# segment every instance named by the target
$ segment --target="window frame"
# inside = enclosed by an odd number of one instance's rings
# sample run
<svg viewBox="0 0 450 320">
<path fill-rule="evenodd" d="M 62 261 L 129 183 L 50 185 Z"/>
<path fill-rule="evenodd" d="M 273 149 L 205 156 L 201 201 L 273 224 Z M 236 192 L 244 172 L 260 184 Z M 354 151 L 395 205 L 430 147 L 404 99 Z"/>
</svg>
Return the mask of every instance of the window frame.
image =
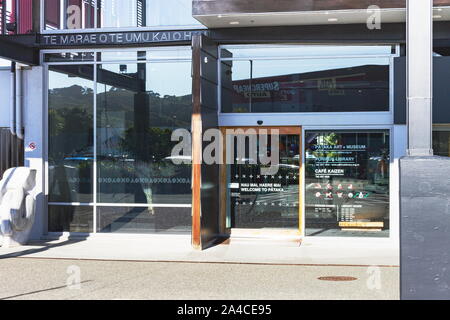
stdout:
<svg viewBox="0 0 450 320">
<path fill-rule="evenodd" d="M 98 28 L 98 16 L 97 12 L 98 4 L 98 0 L 94 0 L 95 9 L 94 22 L 95 28 L 75 29 L 67 29 L 61 28 L 61 24 L 63 23 L 64 11 L 64 6 L 62 5 L 60 6 L 60 29 L 45 29 L 45 6 L 44 1 L 40 1 L 40 30 L 41 34 L 49 34 L 72 33 L 80 33 L 105 32 L 120 32 L 137 31 L 135 30 L 144 31 L 151 31 L 164 30 L 168 31 L 177 30 L 206 30 L 207 28 L 199 22 L 199 25 L 176 25 L 162 26 L 122 27 L 118 28 L 110 27 L 106 27 Z M 62 2 L 64 0 L 59 0 Z"/>
<path fill-rule="evenodd" d="M 218 94 L 219 118 L 226 123 L 220 125 L 226 126 L 235 119 L 239 117 L 254 117 L 263 118 L 269 115 L 288 120 L 289 118 L 301 116 L 307 119 L 313 119 L 319 115 L 330 122 L 336 121 L 336 117 L 340 117 L 349 118 L 345 115 L 353 115 L 346 124 L 362 123 L 366 122 L 388 124 L 393 123 L 394 111 L 394 58 L 399 57 L 400 48 L 398 44 L 387 43 L 371 44 L 341 44 L 330 43 L 326 44 L 318 44 L 321 46 L 371 46 L 382 45 L 395 47 L 395 53 L 388 54 L 348 55 L 331 55 L 313 56 L 309 55 L 285 56 L 263 56 L 251 58 L 253 60 L 292 60 L 313 59 L 318 60 L 323 59 L 356 58 L 385 58 L 389 59 L 389 111 L 349 112 L 298 112 L 250 113 L 222 113 L 222 95 L 221 76 L 219 76 L 218 82 Z M 248 61 L 250 57 L 226 58 L 222 57 L 222 49 L 233 48 L 244 48 L 253 49 L 258 48 L 263 49 L 268 47 L 273 48 L 290 48 L 294 46 L 313 46 L 316 44 L 307 44 L 297 43 L 295 44 L 287 44 L 265 45 L 261 44 L 237 45 L 219 45 L 219 52 L 218 74 L 222 75 L 222 61 Z M 358 120 L 359 121 L 352 120 L 356 113 Z"/>
<path fill-rule="evenodd" d="M 395 217 L 395 213 L 400 211 L 396 207 L 396 201 L 400 200 L 393 189 L 395 180 L 398 174 L 398 170 L 395 166 L 395 152 L 394 148 L 396 148 L 394 135 L 395 131 L 393 126 L 346 126 L 342 127 L 330 126 L 307 126 L 302 128 L 302 143 L 303 148 L 302 153 L 302 167 L 306 169 L 306 154 L 305 150 L 306 142 L 306 134 L 309 132 L 321 131 L 338 132 L 343 132 L 348 131 L 358 133 L 364 133 L 370 131 L 385 131 L 389 133 L 389 215 L 389 224 L 388 237 L 346 237 L 316 236 L 306 235 L 306 170 L 302 169 L 302 184 L 301 188 L 303 189 L 301 203 L 302 208 L 303 220 L 302 228 L 301 232 L 305 239 L 312 240 L 330 239 L 340 241 L 340 240 L 349 241 L 355 240 L 362 241 L 391 241 L 396 239 L 396 235 L 397 221 L 392 219 Z"/>
<path fill-rule="evenodd" d="M 43 67 L 44 114 L 43 125 L 43 131 L 45 144 L 44 151 L 44 183 L 45 203 L 45 207 L 56 206 L 93 207 L 93 233 L 64 232 L 49 232 L 48 227 L 48 216 L 46 217 L 44 234 L 59 236 L 69 234 L 85 235 L 96 234 L 103 234 L 97 231 L 97 207 L 133 207 L 140 208 L 144 207 L 167 208 L 192 208 L 192 204 L 160 204 L 154 203 L 150 204 L 116 203 L 99 203 L 97 191 L 98 183 L 97 179 L 98 175 L 97 162 L 98 158 L 97 145 L 97 84 L 97 66 L 107 64 L 136 63 L 163 62 L 192 62 L 192 58 L 179 58 L 175 57 L 166 59 L 153 59 L 148 57 L 144 60 L 120 60 L 104 61 L 98 60 L 98 53 L 107 52 L 117 52 L 117 49 L 97 49 L 93 50 L 83 49 L 77 49 L 73 50 L 67 49 L 59 49 L 55 50 L 41 50 L 40 55 L 40 60 Z M 49 85 L 49 65 L 94 65 L 94 92 L 93 111 L 94 135 L 93 148 L 94 152 L 93 171 L 93 202 L 88 203 L 76 202 L 48 202 L 49 186 L 49 112 L 48 95 Z M 44 58 L 45 54 L 64 53 L 85 53 L 94 53 L 94 61 L 89 61 L 45 62 Z M 125 52 L 154 51 L 172 51 L 175 49 L 179 49 L 188 51 L 192 50 L 190 46 L 165 46 L 159 47 L 125 48 L 120 50 Z M 145 237 L 149 234 L 141 234 Z"/>
</svg>

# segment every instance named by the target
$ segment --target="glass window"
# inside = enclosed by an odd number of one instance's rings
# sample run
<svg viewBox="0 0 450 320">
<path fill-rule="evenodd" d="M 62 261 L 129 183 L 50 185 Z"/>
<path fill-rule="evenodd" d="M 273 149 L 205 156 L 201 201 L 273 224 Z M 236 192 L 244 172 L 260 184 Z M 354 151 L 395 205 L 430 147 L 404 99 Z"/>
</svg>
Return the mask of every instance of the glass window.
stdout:
<svg viewBox="0 0 450 320">
<path fill-rule="evenodd" d="M 94 158 L 93 149 L 93 102 L 94 96 L 93 65 L 67 65 L 65 66 L 49 66 L 49 89 L 48 93 L 49 135 L 48 160 L 49 164 L 49 202 L 74 202 L 91 203 L 93 199 L 93 162 Z"/>
<path fill-rule="evenodd" d="M 173 233 L 177 234 L 182 233 L 191 233 L 191 208 L 172 208 L 150 207 L 97 207 L 97 221 L 98 225 L 97 230 L 100 233 Z"/>
<path fill-rule="evenodd" d="M 221 110 L 225 113 L 276 113 L 305 112 L 359 112 L 390 111 L 390 56 L 392 48 L 388 46 L 313 46 L 258 47 L 254 48 L 236 47 L 226 47 L 221 52 L 222 59 L 221 68 Z"/>
<path fill-rule="evenodd" d="M 62 53 L 48 53 L 44 54 L 44 61 L 47 62 L 89 62 L 94 61 L 94 53 L 92 52 L 64 52 Z"/>
<path fill-rule="evenodd" d="M 175 48 L 177 47 L 161 47 L 159 48 L 153 48 L 147 51 L 113 51 L 104 51 L 98 53 L 98 61 L 106 62 L 129 61 L 162 60 L 192 60 L 192 51 L 183 47 Z"/>
<path fill-rule="evenodd" d="M 231 66 L 231 73 L 228 67 L 222 68 L 224 81 L 222 87 L 222 113 L 261 113 L 292 112 L 354 112 L 389 111 L 389 58 L 369 58 L 359 59 L 341 58 L 337 59 L 274 60 L 227 61 Z"/>
<path fill-rule="evenodd" d="M 189 165 L 173 165 L 171 151 L 176 142 L 171 142 L 172 131 L 179 128 L 190 129 L 192 108 L 191 85 L 191 62 L 165 62 L 120 64 L 104 64 L 98 66 L 97 101 L 97 145 L 98 167 L 98 201 L 102 203 L 191 204 L 191 170 Z"/>
<path fill-rule="evenodd" d="M 93 233 L 93 208 L 91 207 L 58 206 L 49 206 L 48 217 L 48 232 L 65 232 L 88 233 Z"/>
<path fill-rule="evenodd" d="M 306 143 L 305 162 L 305 196 L 306 236 L 355 237 L 389 237 L 389 176 L 390 154 L 389 131 L 307 131 L 305 138 Z"/>
<path fill-rule="evenodd" d="M 78 29 L 95 28 L 95 0 L 44 0 L 45 22 L 45 29 L 49 30 L 62 29 Z"/>
<path fill-rule="evenodd" d="M 101 0 L 100 11 L 100 16 L 99 27 L 113 27 L 117 28 L 122 27 L 160 26 L 188 26 L 199 25 L 199 22 L 192 17 L 192 0 L 129 0 L 125 1 L 121 0 Z"/>
<path fill-rule="evenodd" d="M 450 157 L 450 125 L 438 125 L 434 127 L 433 132 L 433 146 L 434 154 L 438 156 Z"/>
<path fill-rule="evenodd" d="M 253 46 L 245 45 L 226 45 L 221 47 L 221 57 L 226 59 L 245 58 L 263 58 L 306 57 L 316 57 L 339 56 L 367 56 L 390 55 L 395 52 L 395 47 L 387 45 L 367 45 L 363 46 L 345 45 L 335 46 L 337 45 L 257 45 Z"/>
<path fill-rule="evenodd" d="M 300 202 L 299 198 L 300 148 L 300 133 L 296 134 L 279 134 L 277 146 L 272 145 L 272 139 L 269 135 L 266 150 L 262 149 L 257 137 L 252 138 L 241 135 L 245 157 L 238 156 L 237 145 L 238 141 L 236 137 L 233 150 L 227 149 L 227 154 L 233 152 L 235 160 L 233 164 L 227 165 L 227 183 L 229 187 L 227 209 L 229 223 L 228 227 L 237 228 L 262 229 L 266 228 L 271 229 L 283 228 L 297 231 L 299 227 L 299 208 Z M 278 154 L 276 174 L 268 175 L 261 175 L 262 165 L 251 155 L 250 148 L 255 148 L 258 154 Z M 279 148 L 276 152 L 274 148 Z"/>
<path fill-rule="evenodd" d="M 176 26 L 181 25 L 183 26 L 198 25 L 200 24 L 197 20 L 192 17 L 192 0 L 171 0 L 169 6 L 167 0 L 150 0 L 146 2 L 146 14 L 147 18 L 146 25 L 149 26 Z"/>
<path fill-rule="evenodd" d="M 152 27 L 185 26 L 187 27 L 200 25 L 200 23 L 192 17 L 192 0 L 172 0 L 168 1 L 160 0 L 57 0 L 45 0 L 44 3 L 45 30 L 74 29 L 105 28 Z"/>
<path fill-rule="evenodd" d="M 100 0 L 99 9 L 99 20 L 98 24 L 100 28 L 107 27 L 117 28 L 130 27 L 134 27 L 138 26 L 138 18 L 141 24 L 144 18 L 145 20 L 144 13 L 141 6 L 139 13 L 138 11 L 138 3 L 142 4 L 143 1 L 131 0 L 124 1 L 122 0 Z"/>
</svg>

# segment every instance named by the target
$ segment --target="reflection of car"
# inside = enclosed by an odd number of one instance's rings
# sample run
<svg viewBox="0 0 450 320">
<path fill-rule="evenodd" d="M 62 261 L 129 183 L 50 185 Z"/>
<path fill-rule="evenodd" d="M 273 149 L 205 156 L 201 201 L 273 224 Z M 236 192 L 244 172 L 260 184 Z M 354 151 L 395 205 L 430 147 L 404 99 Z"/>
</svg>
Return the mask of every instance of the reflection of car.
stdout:
<svg viewBox="0 0 450 320">
<path fill-rule="evenodd" d="M 94 159 L 94 154 L 92 146 L 87 148 L 83 149 L 75 152 L 69 155 L 64 158 L 64 161 L 75 161 L 79 162 L 84 161 L 93 161 Z"/>
<path fill-rule="evenodd" d="M 87 161 L 93 161 L 94 159 L 94 154 L 92 146 L 84 149 L 75 152 L 67 156 L 62 160 L 67 161 L 74 161 L 78 162 Z M 102 160 L 119 161 L 131 162 L 135 161 L 135 160 L 131 158 L 130 159 L 128 154 L 114 154 L 111 153 L 107 154 L 98 154 L 97 157 L 98 160 Z"/>
</svg>

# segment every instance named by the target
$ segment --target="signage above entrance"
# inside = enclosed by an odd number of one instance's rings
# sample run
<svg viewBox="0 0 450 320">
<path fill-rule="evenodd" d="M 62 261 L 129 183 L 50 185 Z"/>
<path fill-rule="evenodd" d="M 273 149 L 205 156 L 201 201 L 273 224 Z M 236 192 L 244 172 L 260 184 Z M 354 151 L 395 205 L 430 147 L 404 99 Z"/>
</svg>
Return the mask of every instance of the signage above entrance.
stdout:
<svg viewBox="0 0 450 320">
<path fill-rule="evenodd" d="M 100 33 L 84 33 L 48 34 L 40 35 L 40 44 L 44 46 L 86 46 L 109 45 L 125 45 L 151 43 L 180 42 L 191 42 L 193 34 L 200 34 L 206 31 L 186 31 L 146 31 L 124 32 L 116 32 L 108 33 L 104 32 Z"/>
</svg>

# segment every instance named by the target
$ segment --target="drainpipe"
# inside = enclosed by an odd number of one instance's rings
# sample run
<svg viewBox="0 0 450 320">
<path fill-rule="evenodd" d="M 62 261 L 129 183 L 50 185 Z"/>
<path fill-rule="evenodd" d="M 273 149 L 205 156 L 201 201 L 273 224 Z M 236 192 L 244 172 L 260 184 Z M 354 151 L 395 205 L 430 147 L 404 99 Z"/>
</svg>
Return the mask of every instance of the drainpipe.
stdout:
<svg viewBox="0 0 450 320">
<path fill-rule="evenodd" d="M 11 62 L 11 70 L 10 77 L 11 81 L 10 86 L 10 131 L 13 136 L 17 135 L 16 134 L 16 121 L 15 119 L 16 115 L 15 96 L 16 92 L 15 88 L 16 84 L 16 64 L 15 62 Z"/>
<path fill-rule="evenodd" d="M 16 99 L 15 103 L 16 107 L 16 134 L 19 139 L 23 140 L 24 138 L 23 130 L 22 113 L 23 88 L 22 83 L 22 75 L 23 77 L 22 71 L 23 73 L 22 69 L 19 65 L 16 69 Z"/>
</svg>

